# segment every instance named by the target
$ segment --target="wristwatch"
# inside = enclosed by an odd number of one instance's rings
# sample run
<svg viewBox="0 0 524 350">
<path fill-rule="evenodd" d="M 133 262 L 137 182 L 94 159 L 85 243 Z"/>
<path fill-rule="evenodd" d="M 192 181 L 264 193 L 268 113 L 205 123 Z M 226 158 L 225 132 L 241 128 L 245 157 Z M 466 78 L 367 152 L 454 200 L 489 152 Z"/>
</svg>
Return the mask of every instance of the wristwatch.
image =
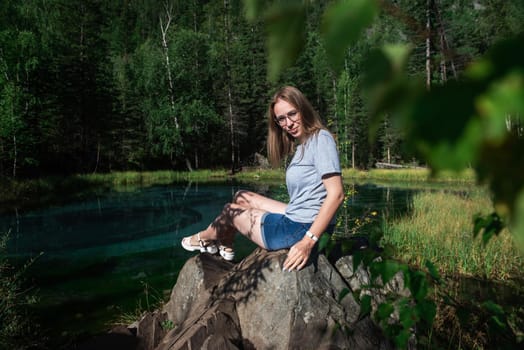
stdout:
<svg viewBox="0 0 524 350">
<path fill-rule="evenodd" d="M 307 236 L 313 240 L 313 241 L 318 242 L 318 237 L 313 234 L 313 233 L 308 230 L 306 232 L 306 236 Z"/>
</svg>

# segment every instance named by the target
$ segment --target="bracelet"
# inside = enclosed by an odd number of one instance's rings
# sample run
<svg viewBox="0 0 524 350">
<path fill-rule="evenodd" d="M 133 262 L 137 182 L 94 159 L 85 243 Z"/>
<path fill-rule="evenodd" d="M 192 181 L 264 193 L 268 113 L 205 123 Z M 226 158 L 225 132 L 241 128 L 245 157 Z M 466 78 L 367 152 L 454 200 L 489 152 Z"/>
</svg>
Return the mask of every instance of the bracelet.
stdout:
<svg viewBox="0 0 524 350">
<path fill-rule="evenodd" d="M 314 242 L 318 242 L 318 237 L 313 234 L 313 233 L 308 230 L 306 232 L 306 236 L 307 236 L 313 240 Z"/>
</svg>

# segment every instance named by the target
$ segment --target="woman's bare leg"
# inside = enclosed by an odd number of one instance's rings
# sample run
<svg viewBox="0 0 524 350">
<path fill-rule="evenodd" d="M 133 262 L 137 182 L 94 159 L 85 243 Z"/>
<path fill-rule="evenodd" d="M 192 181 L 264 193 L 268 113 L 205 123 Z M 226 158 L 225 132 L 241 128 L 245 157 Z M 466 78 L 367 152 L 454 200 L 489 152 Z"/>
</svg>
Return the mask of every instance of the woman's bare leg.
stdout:
<svg viewBox="0 0 524 350">
<path fill-rule="evenodd" d="M 284 214 L 287 204 L 264 196 L 250 191 L 245 191 L 243 190 L 236 193 L 233 198 L 233 203 L 237 204 L 246 208 L 261 209 L 268 212 Z"/>
<path fill-rule="evenodd" d="M 200 235 L 203 240 L 218 240 L 227 246 L 232 246 L 234 235 L 236 231 L 237 231 L 244 235 L 258 245 L 264 248 L 264 246 L 261 236 L 261 218 L 266 211 L 261 209 L 249 208 L 244 207 L 237 204 L 227 204 L 219 216 L 210 224 L 206 230 L 202 231 Z"/>
<path fill-rule="evenodd" d="M 261 235 L 261 219 L 264 213 L 268 212 L 284 214 L 287 204 L 272 199 L 250 191 L 238 191 L 233 198 L 233 203 L 226 204 L 222 211 L 212 223 L 204 230 L 199 233 L 202 240 L 209 241 L 218 240 L 222 244 L 228 247 L 232 247 L 235 234 L 237 231 L 244 235 L 259 246 L 264 247 L 263 241 Z"/>
</svg>

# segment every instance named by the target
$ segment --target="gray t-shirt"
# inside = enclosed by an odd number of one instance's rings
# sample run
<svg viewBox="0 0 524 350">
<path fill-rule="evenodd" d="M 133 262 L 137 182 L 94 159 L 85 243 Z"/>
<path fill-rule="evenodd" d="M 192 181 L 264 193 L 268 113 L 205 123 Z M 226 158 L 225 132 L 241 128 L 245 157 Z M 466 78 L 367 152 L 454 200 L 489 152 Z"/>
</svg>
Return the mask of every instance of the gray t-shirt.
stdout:
<svg viewBox="0 0 524 350">
<path fill-rule="evenodd" d="M 322 181 L 322 177 L 327 174 L 337 173 L 341 174 L 339 159 L 335 141 L 330 133 L 326 130 L 320 130 L 319 132 L 308 139 L 305 144 L 298 145 L 295 153 L 286 171 L 286 183 L 290 199 L 285 213 L 287 217 L 294 221 L 304 223 L 313 223 L 326 196 L 327 192 Z M 332 223 L 334 223 L 334 217 Z"/>
</svg>

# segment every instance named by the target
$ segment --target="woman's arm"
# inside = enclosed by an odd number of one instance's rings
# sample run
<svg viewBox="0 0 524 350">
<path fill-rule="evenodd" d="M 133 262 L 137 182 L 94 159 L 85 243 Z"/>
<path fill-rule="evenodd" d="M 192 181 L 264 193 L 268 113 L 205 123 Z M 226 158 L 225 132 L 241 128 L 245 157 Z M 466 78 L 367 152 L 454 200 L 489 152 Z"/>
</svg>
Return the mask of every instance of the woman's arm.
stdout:
<svg viewBox="0 0 524 350">
<path fill-rule="evenodd" d="M 327 191 L 327 195 L 323 203 L 315 220 L 309 230 L 314 235 L 319 238 L 326 229 L 337 210 L 344 199 L 344 193 L 341 175 L 339 174 L 331 174 L 323 178 L 323 183 Z M 308 260 L 312 250 L 316 242 L 311 238 L 305 235 L 304 238 L 291 247 L 287 257 L 283 265 L 284 270 L 291 270 L 295 269 L 299 270 L 305 266 Z"/>
</svg>

